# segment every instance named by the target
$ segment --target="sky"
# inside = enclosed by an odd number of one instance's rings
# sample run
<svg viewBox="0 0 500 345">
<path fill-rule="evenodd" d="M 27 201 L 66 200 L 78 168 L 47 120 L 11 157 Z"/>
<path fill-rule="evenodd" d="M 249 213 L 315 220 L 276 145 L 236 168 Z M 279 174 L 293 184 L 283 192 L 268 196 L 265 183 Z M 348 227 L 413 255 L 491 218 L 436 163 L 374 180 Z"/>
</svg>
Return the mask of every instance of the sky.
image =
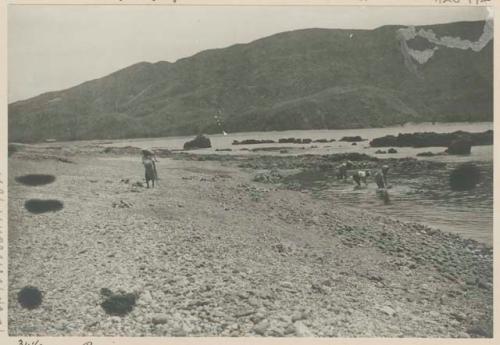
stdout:
<svg viewBox="0 0 500 345">
<path fill-rule="evenodd" d="M 128 6 L 84 5 L 10 5 L 8 11 L 8 103 L 38 95 L 44 92 L 64 89 L 92 79 L 99 78 L 138 62 L 176 61 L 181 58 L 190 56 L 202 50 L 225 47 L 238 43 L 245 43 L 280 32 L 306 28 L 372 29 L 384 25 L 420 25 L 485 19 L 488 14 L 486 9 L 477 7 L 356 7 L 320 6 Z"/>
</svg>

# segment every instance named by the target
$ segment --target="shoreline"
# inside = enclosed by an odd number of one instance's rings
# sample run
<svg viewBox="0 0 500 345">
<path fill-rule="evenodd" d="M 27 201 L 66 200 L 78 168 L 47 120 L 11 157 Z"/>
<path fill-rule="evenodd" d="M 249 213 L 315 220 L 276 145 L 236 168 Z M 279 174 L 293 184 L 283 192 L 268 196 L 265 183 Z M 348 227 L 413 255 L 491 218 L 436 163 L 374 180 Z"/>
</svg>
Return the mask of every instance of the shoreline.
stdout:
<svg viewBox="0 0 500 345">
<path fill-rule="evenodd" d="M 59 149 L 33 148 L 13 154 L 9 159 L 9 333 L 15 335 L 41 335 L 266 336 L 385 337 L 492 337 L 492 247 L 415 223 L 408 223 L 392 218 L 315 198 L 308 192 L 280 188 L 273 184 L 254 181 L 255 163 L 262 158 L 240 159 L 234 157 L 212 161 L 207 157 L 165 153 L 159 164 L 160 179 L 158 188 L 133 187 L 144 175 L 138 157 L 127 152 L 102 154 L 102 145 L 76 151 Z M 130 314 L 120 317 L 106 315 L 100 306 L 100 288 L 138 293 L 138 304 Z M 46 296 L 42 307 L 32 312 L 22 309 L 16 301 L 17 290 L 27 284 L 39 286 Z M 34 197 L 61 199 L 65 208 L 57 213 L 29 214 L 22 206 L 23 200 Z M 13 178 L 30 173 L 45 173 L 57 176 L 52 184 L 36 187 L 21 186 Z M 264 158 L 267 163 L 287 164 L 285 159 Z M 297 167 L 315 159 L 307 156 L 297 159 Z"/>
</svg>

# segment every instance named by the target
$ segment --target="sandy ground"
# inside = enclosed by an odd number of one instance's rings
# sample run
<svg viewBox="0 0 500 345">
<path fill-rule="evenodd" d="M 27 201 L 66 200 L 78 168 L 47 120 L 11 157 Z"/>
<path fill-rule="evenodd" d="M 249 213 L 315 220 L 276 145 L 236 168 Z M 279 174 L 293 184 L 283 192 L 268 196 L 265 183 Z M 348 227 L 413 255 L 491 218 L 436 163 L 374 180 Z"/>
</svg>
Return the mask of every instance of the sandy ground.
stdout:
<svg viewBox="0 0 500 345">
<path fill-rule="evenodd" d="M 9 335 L 242 336 L 406 337 L 487 337 L 492 335 L 492 248 L 417 224 L 409 224 L 312 197 L 310 193 L 280 189 L 273 185 L 252 182 L 254 172 L 215 162 L 161 159 L 157 166 L 161 179 L 156 189 L 133 186 L 144 177 L 139 157 L 124 155 L 84 155 L 72 158 L 73 164 L 50 158 L 40 159 L 14 154 L 9 160 Z M 138 294 L 137 306 L 124 317 L 107 315 L 100 305 L 103 300 L 101 288 Z M 37 286 L 44 294 L 43 304 L 35 310 L 23 309 L 17 301 L 17 292 L 26 285 Z M 62 211 L 31 215 L 24 207 L 24 201 L 32 198 L 61 200 L 65 205 Z M 14 177 L 31 173 L 55 174 L 55 183 L 30 188 L 15 181 Z"/>
</svg>

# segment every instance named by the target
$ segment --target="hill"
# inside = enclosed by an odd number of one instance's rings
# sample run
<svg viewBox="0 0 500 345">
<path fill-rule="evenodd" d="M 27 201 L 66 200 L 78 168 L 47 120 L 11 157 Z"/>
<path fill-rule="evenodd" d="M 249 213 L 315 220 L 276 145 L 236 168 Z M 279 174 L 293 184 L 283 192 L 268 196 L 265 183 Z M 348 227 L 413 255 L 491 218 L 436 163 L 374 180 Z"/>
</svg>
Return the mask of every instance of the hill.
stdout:
<svg viewBox="0 0 500 345">
<path fill-rule="evenodd" d="M 246 44 L 239 44 L 221 49 L 208 50 L 175 62 L 139 63 L 102 78 L 90 81 L 66 90 L 51 92 L 9 105 L 9 140 L 25 142 L 53 138 L 64 140 L 122 138 L 194 134 L 198 132 L 215 133 L 221 131 L 214 116 L 219 116 L 226 132 L 301 129 L 352 128 L 393 125 L 413 121 L 491 121 L 493 117 L 493 39 L 485 40 L 488 26 L 483 20 L 418 27 L 415 31 L 399 26 L 386 26 L 372 30 L 309 29 L 281 33 Z"/>
</svg>

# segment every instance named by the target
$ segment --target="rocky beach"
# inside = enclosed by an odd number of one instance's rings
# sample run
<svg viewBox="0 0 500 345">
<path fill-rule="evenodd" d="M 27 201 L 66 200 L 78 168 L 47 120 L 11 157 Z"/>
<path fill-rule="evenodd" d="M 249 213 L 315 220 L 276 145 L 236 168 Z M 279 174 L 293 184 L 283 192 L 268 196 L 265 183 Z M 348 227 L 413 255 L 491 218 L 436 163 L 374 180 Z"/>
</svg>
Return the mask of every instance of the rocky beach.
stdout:
<svg viewBox="0 0 500 345">
<path fill-rule="evenodd" d="M 317 197 L 313 191 L 286 183 L 288 177 L 313 165 L 334 171 L 344 156 L 251 157 L 158 152 L 159 183 L 155 189 L 145 189 L 140 157 L 136 148 L 105 148 L 101 143 L 90 143 L 86 145 L 23 145 L 9 157 L 9 335 L 180 336 L 365 337 L 492 337 L 492 246 L 447 232 L 347 205 L 334 195 L 327 200 Z M 43 300 L 37 308 L 22 308 L 18 293 L 27 285 L 41 290 Z M 103 304 L 109 295 L 133 296 L 126 312 L 107 314 Z M 63 205 L 53 212 L 33 213 L 25 207 L 26 201 L 33 200 L 58 200 Z M 397 169 L 434 167 L 435 162 L 394 159 L 391 164 Z M 29 185 L 18 177 L 28 174 L 44 174 L 56 177 L 47 184 Z M 354 163 L 369 167 L 379 164 L 373 157 L 359 154 Z"/>
</svg>

